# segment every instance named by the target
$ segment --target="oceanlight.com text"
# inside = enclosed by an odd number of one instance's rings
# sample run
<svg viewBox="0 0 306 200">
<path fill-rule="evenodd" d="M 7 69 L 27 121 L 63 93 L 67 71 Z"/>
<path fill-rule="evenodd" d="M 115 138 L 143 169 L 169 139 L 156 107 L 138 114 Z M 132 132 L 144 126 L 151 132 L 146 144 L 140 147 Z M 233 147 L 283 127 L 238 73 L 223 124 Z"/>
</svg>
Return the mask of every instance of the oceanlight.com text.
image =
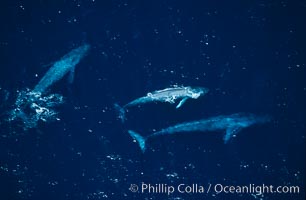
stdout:
<svg viewBox="0 0 306 200">
<path fill-rule="evenodd" d="M 243 185 L 236 185 L 214 184 L 200 184 L 196 183 L 192 184 L 185 184 L 183 183 L 175 185 L 171 185 L 163 183 L 154 184 L 144 183 L 138 184 L 131 184 L 129 190 L 134 193 L 153 194 L 163 194 L 170 195 L 174 193 L 189 194 L 210 194 L 208 193 L 215 194 L 251 194 L 257 195 L 268 194 L 300 194 L 300 187 L 298 186 L 285 185 L 281 186 L 277 186 L 262 184 L 257 185 L 253 184 Z"/>
</svg>

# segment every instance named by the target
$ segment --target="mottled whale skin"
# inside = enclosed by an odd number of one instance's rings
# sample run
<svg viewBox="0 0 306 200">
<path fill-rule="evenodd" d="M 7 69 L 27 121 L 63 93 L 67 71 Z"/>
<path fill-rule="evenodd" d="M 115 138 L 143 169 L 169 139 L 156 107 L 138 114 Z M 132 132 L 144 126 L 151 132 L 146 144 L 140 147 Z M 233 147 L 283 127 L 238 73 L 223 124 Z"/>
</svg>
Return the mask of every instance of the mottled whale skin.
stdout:
<svg viewBox="0 0 306 200">
<path fill-rule="evenodd" d="M 39 82 L 35 87 L 32 92 L 37 93 L 44 93 L 48 87 L 49 87 L 61 79 L 69 72 L 71 72 L 71 74 L 74 74 L 75 67 L 80 61 L 87 53 L 90 48 L 90 45 L 86 44 L 83 45 L 72 50 L 61 58 L 60 60 L 54 63 Z M 71 80 L 74 77 L 70 77 Z"/>
<path fill-rule="evenodd" d="M 173 104 L 179 101 L 179 102 L 176 107 L 177 109 L 181 107 L 188 99 L 197 99 L 201 96 L 207 94 L 209 90 L 207 88 L 201 87 L 194 87 L 186 86 L 188 87 L 180 86 L 173 86 L 175 87 L 167 88 L 162 90 L 158 90 L 153 92 L 147 93 L 147 95 L 136 99 L 130 102 L 123 106 L 122 107 L 117 104 L 115 104 L 115 108 L 118 110 L 119 114 L 119 118 L 124 122 L 125 118 L 125 112 L 127 108 L 153 102 L 164 102 L 168 103 Z"/>
<path fill-rule="evenodd" d="M 56 105 L 63 103 L 63 96 L 59 94 L 48 94 L 48 88 L 60 80 L 68 73 L 70 73 L 69 82 L 72 83 L 73 79 L 74 71 L 76 66 L 87 53 L 90 48 L 90 44 L 84 44 L 72 50 L 65 55 L 59 60 L 54 63 L 34 88 L 33 90 L 28 90 L 19 92 L 18 96 L 14 105 L 14 108 L 9 112 L 8 117 L 8 121 L 12 121 L 17 119 L 21 119 L 24 125 L 24 129 L 35 127 L 39 121 L 47 121 L 51 119 L 55 118 L 57 112 L 52 108 Z"/>
<path fill-rule="evenodd" d="M 226 132 L 223 138 L 225 144 L 235 135 L 243 129 L 256 124 L 263 124 L 268 122 L 272 119 L 268 116 L 257 116 L 253 114 L 237 113 L 230 115 L 222 115 L 210 118 L 197 121 L 187 122 L 168 127 L 145 137 L 140 135 L 134 131 L 130 130 L 128 132 L 131 136 L 131 137 L 137 141 L 143 153 L 146 149 L 146 141 L 150 138 L 163 135 L 174 134 L 186 132 L 195 132 L 199 131 L 203 132 L 220 131 L 225 130 Z"/>
</svg>

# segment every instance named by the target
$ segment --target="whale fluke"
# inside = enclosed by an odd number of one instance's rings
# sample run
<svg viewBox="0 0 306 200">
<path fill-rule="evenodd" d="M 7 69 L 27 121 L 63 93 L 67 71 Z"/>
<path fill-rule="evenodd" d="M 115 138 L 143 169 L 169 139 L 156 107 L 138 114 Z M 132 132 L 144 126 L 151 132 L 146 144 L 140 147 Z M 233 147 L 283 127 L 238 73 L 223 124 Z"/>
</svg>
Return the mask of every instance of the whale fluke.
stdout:
<svg viewBox="0 0 306 200">
<path fill-rule="evenodd" d="M 128 130 L 128 132 L 131 136 L 131 137 L 137 141 L 140 148 L 143 154 L 145 152 L 146 148 L 146 138 L 131 130 Z"/>
</svg>

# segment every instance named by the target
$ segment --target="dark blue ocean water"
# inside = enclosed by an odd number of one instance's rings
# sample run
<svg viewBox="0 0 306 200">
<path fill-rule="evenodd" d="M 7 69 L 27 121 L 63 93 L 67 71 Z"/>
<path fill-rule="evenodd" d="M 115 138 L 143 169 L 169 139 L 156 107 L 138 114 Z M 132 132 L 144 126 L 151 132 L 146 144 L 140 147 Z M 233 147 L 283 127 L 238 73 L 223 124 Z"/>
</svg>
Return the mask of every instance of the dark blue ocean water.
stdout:
<svg viewBox="0 0 306 200">
<path fill-rule="evenodd" d="M 305 140 L 306 126 L 305 36 L 306 2 L 301 0 L 229 1 L 104 1 L 100 0 L 32 1 L 4 1 L 0 3 L 1 32 L 0 37 L 0 200 L 25 199 L 172 199 L 305 199 Z M 18 94 L 28 88 L 32 90 L 53 63 L 70 51 L 86 42 L 91 45 L 90 51 L 76 67 L 73 84 L 64 78 L 49 88 L 47 92 L 63 94 L 65 103 L 57 107 L 58 120 L 45 122 L 40 121 L 35 128 L 24 129 L 21 121 L 6 121 L 7 113 L 12 109 Z M 194 132 L 156 137 L 149 141 L 147 150 L 144 154 L 126 131 L 132 129 L 144 136 L 174 124 L 239 112 L 271 116 L 273 120 L 269 123 L 244 129 L 225 146 L 222 139 L 224 132 Z M 123 105 L 152 91 L 163 89 L 174 85 L 209 87 L 209 94 L 196 100 L 189 100 L 178 110 L 174 105 L 163 103 L 149 104 L 129 109 L 126 122 L 121 123 L 114 108 L 114 102 Z M 237 186 L 251 185 L 299 186 L 299 193 L 285 193 L 244 194 L 237 192 L 230 194 L 207 191 L 210 183 L 214 189 L 217 184 Z M 142 184 L 177 186 L 197 184 L 204 187 L 205 193 L 181 193 L 177 191 L 170 195 L 160 192 L 141 192 Z M 139 192 L 131 192 L 131 184 L 137 184 Z"/>
</svg>

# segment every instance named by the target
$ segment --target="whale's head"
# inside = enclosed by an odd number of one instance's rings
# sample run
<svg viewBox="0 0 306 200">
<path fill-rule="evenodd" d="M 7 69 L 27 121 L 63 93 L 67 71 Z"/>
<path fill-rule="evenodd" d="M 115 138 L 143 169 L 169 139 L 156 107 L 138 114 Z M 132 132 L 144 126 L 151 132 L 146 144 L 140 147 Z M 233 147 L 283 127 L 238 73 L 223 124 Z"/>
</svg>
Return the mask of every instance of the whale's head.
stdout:
<svg viewBox="0 0 306 200">
<path fill-rule="evenodd" d="M 189 88 L 189 93 L 191 97 L 191 98 L 196 99 L 203 95 L 207 94 L 209 90 L 209 89 L 202 87 L 195 87 L 193 88 Z"/>
</svg>

